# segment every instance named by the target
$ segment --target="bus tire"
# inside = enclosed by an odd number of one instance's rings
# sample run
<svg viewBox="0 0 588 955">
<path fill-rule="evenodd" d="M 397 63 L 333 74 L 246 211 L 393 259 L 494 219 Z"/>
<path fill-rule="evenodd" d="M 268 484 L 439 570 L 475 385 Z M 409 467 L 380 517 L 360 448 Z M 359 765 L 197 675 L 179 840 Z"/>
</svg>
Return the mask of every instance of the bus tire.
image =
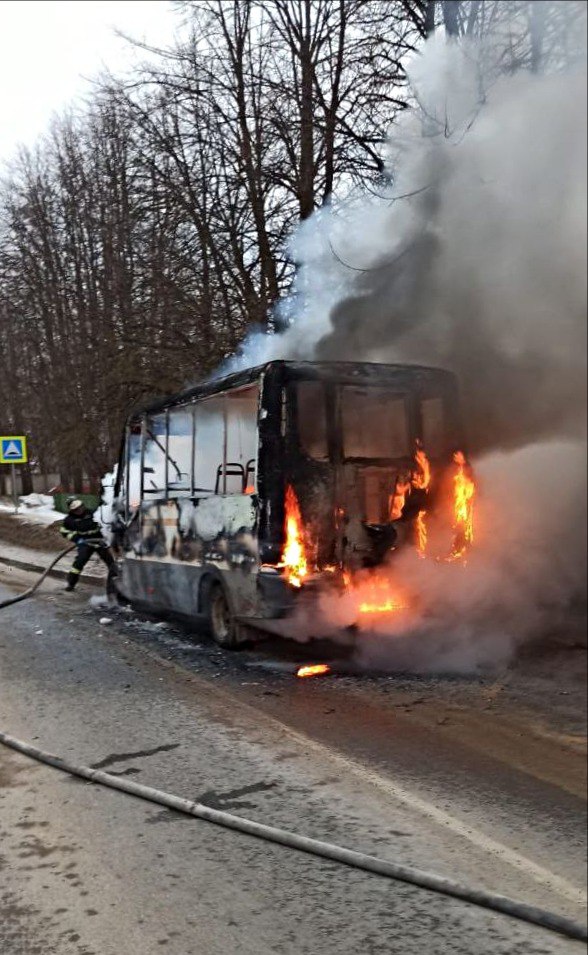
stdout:
<svg viewBox="0 0 588 955">
<path fill-rule="evenodd" d="M 215 643 L 224 649 L 236 650 L 239 644 L 238 637 L 239 629 L 232 612 L 224 589 L 221 583 L 214 580 L 207 589 L 206 598 L 206 616 L 210 633 Z"/>
<path fill-rule="evenodd" d="M 114 602 L 117 606 L 122 608 L 127 607 L 132 607 L 132 603 L 131 599 L 125 596 L 117 586 L 117 582 L 118 578 L 114 578 L 113 580 L 107 580 L 107 586 L 106 590 L 108 598 Z"/>
</svg>

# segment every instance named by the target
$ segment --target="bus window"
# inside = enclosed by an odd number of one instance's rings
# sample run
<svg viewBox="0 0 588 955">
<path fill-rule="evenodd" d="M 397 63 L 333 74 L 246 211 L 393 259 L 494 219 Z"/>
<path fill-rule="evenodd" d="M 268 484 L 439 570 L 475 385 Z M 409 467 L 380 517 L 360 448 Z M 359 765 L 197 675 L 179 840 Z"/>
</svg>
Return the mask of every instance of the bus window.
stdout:
<svg viewBox="0 0 588 955">
<path fill-rule="evenodd" d="M 131 431 L 129 438 L 129 482 L 128 486 L 129 506 L 132 510 L 139 506 L 141 497 L 141 431 L 139 427 L 138 433 Z"/>
<path fill-rule="evenodd" d="M 225 438 L 224 415 L 225 400 L 223 395 L 198 401 L 194 407 L 195 417 L 194 480 L 194 492 L 198 497 L 216 493 L 222 493 L 222 482 L 220 487 L 217 478 L 223 473 L 224 459 L 224 446 Z"/>
<path fill-rule="evenodd" d="M 371 387 L 341 386 L 341 413 L 343 437 L 343 452 L 345 458 L 386 459 L 402 457 L 410 455 L 410 446 L 406 396 L 391 393 L 385 389 Z"/>
<path fill-rule="evenodd" d="M 192 439 L 193 423 L 191 407 L 170 409 L 168 421 L 168 496 L 172 498 L 189 496 L 191 487 Z"/>
<path fill-rule="evenodd" d="M 424 449 L 432 456 L 435 457 L 443 452 L 445 445 L 445 432 L 444 405 L 442 397 L 430 397 L 421 399 L 422 440 Z"/>
<path fill-rule="evenodd" d="M 140 505 L 141 495 L 141 422 L 133 422 L 127 430 L 126 442 L 123 460 L 123 466 L 120 486 L 121 490 L 121 497 L 125 500 L 127 508 L 127 517 Z"/>
<path fill-rule="evenodd" d="M 143 492 L 145 499 L 150 500 L 166 499 L 166 417 L 165 413 L 147 417 L 143 471 Z"/>
<path fill-rule="evenodd" d="M 317 381 L 302 381 L 297 383 L 297 427 L 300 450 L 309 457 L 318 460 L 324 461 L 328 459 L 328 447 L 325 393 L 324 385 Z"/>
<path fill-rule="evenodd" d="M 231 494 L 254 493 L 256 486 L 257 431 L 257 420 L 259 396 L 259 387 L 255 385 L 248 388 L 240 389 L 226 394 L 226 461 L 224 473 L 224 493 Z"/>
</svg>

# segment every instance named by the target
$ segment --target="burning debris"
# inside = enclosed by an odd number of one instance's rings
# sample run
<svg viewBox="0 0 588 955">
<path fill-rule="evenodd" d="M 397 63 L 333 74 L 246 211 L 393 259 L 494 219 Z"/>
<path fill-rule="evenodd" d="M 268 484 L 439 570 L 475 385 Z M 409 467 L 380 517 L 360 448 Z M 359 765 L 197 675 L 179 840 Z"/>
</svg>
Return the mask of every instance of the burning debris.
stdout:
<svg viewBox="0 0 588 955">
<path fill-rule="evenodd" d="M 316 664 L 312 665 L 304 665 L 299 667 L 296 672 L 296 678 L 307 678 L 324 675 L 328 674 L 331 670 L 330 666 L 326 664 Z"/>
<path fill-rule="evenodd" d="M 408 609 L 409 604 L 401 599 L 393 589 L 388 577 L 376 575 L 368 580 L 364 585 L 357 588 L 357 593 L 361 595 L 361 601 L 358 608 L 359 614 L 366 615 L 393 613 Z"/>
</svg>

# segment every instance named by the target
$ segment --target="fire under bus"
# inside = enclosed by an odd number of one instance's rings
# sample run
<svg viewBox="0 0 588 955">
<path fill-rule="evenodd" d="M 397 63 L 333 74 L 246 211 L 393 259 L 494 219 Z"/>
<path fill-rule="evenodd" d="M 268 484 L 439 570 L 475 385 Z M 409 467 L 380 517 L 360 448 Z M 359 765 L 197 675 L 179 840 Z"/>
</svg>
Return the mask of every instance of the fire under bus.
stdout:
<svg viewBox="0 0 588 955">
<path fill-rule="evenodd" d="M 234 648 L 251 629 L 281 633 L 281 625 L 294 615 L 299 599 L 309 599 L 323 587 L 352 587 L 355 578 L 388 564 L 395 552 L 411 546 L 419 556 L 426 556 L 428 521 L 434 513 L 443 480 L 431 481 L 431 475 L 442 476 L 453 486 L 453 544 L 445 559 L 461 560 L 472 540 L 471 503 L 473 485 L 462 449 L 456 377 L 444 370 L 424 366 L 362 363 L 276 361 L 192 388 L 133 414 L 125 429 L 114 492 L 113 543 L 119 564 L 117 586 L 121 597 L 138 606 L 195 620 L 207 618 L 214 640 L 223 647 Z M 395 599 L 376 578 L 359 610 L 396 609 Z"/>
</svg>

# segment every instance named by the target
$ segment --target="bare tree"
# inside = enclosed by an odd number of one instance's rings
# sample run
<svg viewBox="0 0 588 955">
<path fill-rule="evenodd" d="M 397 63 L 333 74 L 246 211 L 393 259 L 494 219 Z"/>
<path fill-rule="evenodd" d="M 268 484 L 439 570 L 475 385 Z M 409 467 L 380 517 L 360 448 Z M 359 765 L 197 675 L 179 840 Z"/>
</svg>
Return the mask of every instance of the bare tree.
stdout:
<svg viewBox="0 0 588 955">
<path fill-rule="evenodd" d="M 406 85 L 405 62 L 435 30 L 442 30 L 457 43 L 475 39 L 483 53 L 480 93 L 504 71 L 558 69 L 576 55 L 585 3 L 516 0 L 194 0 L 179 5 L 190 31 L 172 50 L 150 52 L 149 62 L 129 82 L 104 77 L 87 109 L 59 120 L 33 151 L 20 150 L 0 186 L 0 334 L 5 345 L 0 353 L 0 395 L 6 427 L 32 434 L 35 462 L 45 470 L 59 470 L 64 484 L 79 490 L 84 475 L 94 482 L 114 460 L 123 418 L 138 400 L 177 388 L 211 372 L 234 352 L 252 324 L 274 330 L 278 321 L 274 307 L 289 287 L 295 266 L 288 256 L 288 237 L 299 221 L 358 187 L 371 187 L 384 176 L 383 149 L 389 127 L 412 102 Z M 444 135 L 443 124 L 430 134 Z"/>
</svg>

